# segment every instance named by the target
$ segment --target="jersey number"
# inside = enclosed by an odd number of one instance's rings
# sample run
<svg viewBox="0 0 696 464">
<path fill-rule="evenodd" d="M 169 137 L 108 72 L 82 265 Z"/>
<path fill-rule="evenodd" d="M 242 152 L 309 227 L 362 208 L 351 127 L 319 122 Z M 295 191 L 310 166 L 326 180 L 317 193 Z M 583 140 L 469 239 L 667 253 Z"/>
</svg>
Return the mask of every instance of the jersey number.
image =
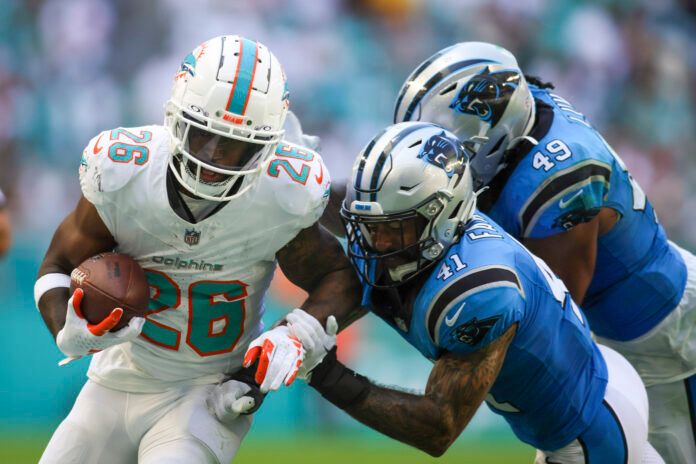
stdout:
<svg viewBox="0 0 696 464">
<path fill-rule="evenodd" d="M 197 281 L 189 285 L 188 292 L 188 326 L 186 332 L 186 343 L 202 357 L 231 352 L 243 333 L 245 313 L 246 284 L 240 281 Z M 177 284 L 163 272 L 151 270 L 145 270 L 153 294 L 150 299 L 148 314 L 154 314 L 165 310 L 178 308 L 181 301 L 181 291 Z M 141 334 L 145 339 L 154 344 L 167 349 L 178 350 L 181 342 L 181 331 L 148 318 Z"/>
<path fill-rule="evenodd" d="M 115 142 L 110 145 L 108 151 L 108 156 L 112 161 L 122 163 L 128 163 L 132 161 L 137 165 L 141 166 L 147 163 L 149 159 L 149 148 L 143 144 L 149 142 L 152 138 L 152 133 L 148 131 L 141 131 L 140 136 L 121 128 L 113 129 L 110 133 L 110 140 Z M 133 143 L 127 143 L 122 140 L 124 139 Z"/>
<path fill-rule="evenodd" d="M 547 152 L 553 155 L 553 159 L 557 162 L 565 161 L 572 156 L 571 150 L 569 148 L 565 143 L 560 140 L 556 139 L 548 143 L 545 148 Z M 553 168 L 555 165 L 551 157 L 547 156 L 540 151 L 534 153 L 532 161 L 533 167 L 538 170 L 542 168 L 546 172 Z"/>
<path fill-rule="evenodd" d="M 274 159 L 269 165 L 268 170 L 268 174 L 277 178 L 280 174 L 281 168 L 295 182 L 305 185 L 309 176 L 311 167 L 303 162 L 299 172 L 295 168 L 287 159 Z M 277 156 L 308 161 L 313 161 L 314 154 L 297 148 L 286 145 L 279 145 L 275 152 Z"/>
</svg>

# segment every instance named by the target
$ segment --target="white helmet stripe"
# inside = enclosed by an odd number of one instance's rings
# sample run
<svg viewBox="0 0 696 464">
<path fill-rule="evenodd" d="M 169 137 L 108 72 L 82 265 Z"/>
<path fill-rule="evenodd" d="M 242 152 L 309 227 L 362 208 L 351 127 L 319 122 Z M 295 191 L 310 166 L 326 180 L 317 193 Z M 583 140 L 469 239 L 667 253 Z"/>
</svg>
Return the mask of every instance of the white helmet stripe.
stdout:
<svg viewBox="0 0 696 464">
<path fill-rule="evenodd" d="M 370 142 L 363 151 L 361 156 L 360 163 L 356 175 L 355 181 L 353 186 L 356 192 L 356 200 L 363 201 L 362 195 L 363 191 L 361 185 L 364 174 L 366 164 L 369 156 L 372 149 L 376 143 L 389 128 L 385 128 L 376 135 Z"/>
<path fill-rule="evenodd" d="M 412 73 L 407 79 L 407 82 L 410 83 L 414 82 L 429 66 L 455 46 L 450 46 L 438 52 L 420 65 Z M 394 123 L 398 122 L 396 120 L 399 107 L 408 89 L 409 85 L 404 85 L 397 99 L 395 107 L 394 116 Z"/>
<path fill-rule="evenodd" d="M 465 68 L 472 67 L 486 63 L 498 63 L 497 61 L 486 59 L 479 59 L 477 58 L 456 62 L 442 69 L 428 80 L 419 90 L 410 102 L 402 119 L 404 121 L 409 121 L 415 110 L 418 106 L 424 96 L 432 90 L 439 82 L 452 74 Z M 402 97 L 400 96 L 395 107 L 394 122 L 399 122 L 397 119 Z M 403 92 L 407 90 L 407 86 Z"/>
<path fill-rule="evenodd" d="M 377 201 L 377 193 L 380 187 L 380 179 L 385 176 L 382 176 L 384 165 L 396 146 L 409 135 L 414 132 L 425 127 L 430 127 L 431 125 L 427 123 L 418 123 L 406 128 L 400 128 L 394 136 L 390 133 L 395 131 L 384 131 L 376 138 L 372 140 L 376 143 L 371 145 L 371 151 L 375 153 L 374 155 L 366 150 L 366 161 L 371 161 L 371 166 L 362 173 L 363 180 L 359 191 L 362 193 L 370 193 L 369 201 Z M 381 146 L 381 150 L 375 150 L 374 146 Z"/>
</svg>

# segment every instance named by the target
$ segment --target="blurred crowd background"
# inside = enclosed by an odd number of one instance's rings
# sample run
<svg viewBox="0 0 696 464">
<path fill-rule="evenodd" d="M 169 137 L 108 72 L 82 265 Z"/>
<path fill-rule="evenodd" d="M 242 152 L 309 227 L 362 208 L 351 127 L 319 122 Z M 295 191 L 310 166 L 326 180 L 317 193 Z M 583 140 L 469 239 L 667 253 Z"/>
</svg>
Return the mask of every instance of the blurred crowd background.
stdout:
<svg viewBox="0 0 696 464">
<path fill-rule="evenodd" d="M 524 71 L 555 84 L 557 92 L 583 111 L 622 157 L 649 196 L 671 238 L 689 249 L 696 248 L 696 155 L 696 2 L 689 0 L 263 0 L 246 1 L 218 0 L 183 1 L 175 0 L 0 0 L 0 187 L 7 195 L 15 229 L 13 250 L 0 264 L 1 323 L 10 324 L 15 338 L 0 340 L 2 351 L 11 355 L 0 380 L 0 428 L 39 422 L 52 428 L 68 409 L 83 379 L 80 371 L 56 372 L 57 351 L 33 306 L 31 294 L 35 273 L 54 229 L 79 198 L 77 171 L 83 146 L 102 129 L 160 123 L 173 76 L 184 56 L 202 41 L 220 34 L 238 33 L 265 43 L 283 63 L 288 77 L 292 110 L 299 116 L 307 133 L 321 136 L 322 153 L 335 179 L 345 179 L 358 150 L 380 129 L 391 122 L 394 98 L 407 75 L 422 61 L 441 48 L 459 41 L 478 40 L 495 42 L 514 52 Z M 392 339 L 385 346 L 380 339 L 390 336 L 367 320 L 353 336 L 355 365 L 393 382 L 415 387 L 424 384 L 429 368 Z M 272 410 L 275 418 L 283 416 L 288 424 L 322 424 L 303 402 L 285 401 Z M 288 285 L 275 285 L 274 297 L 278 311 L 296 296 Z M 386 361 L 371 369 L 366 355 L 374 361 L 381 353 L 405 363 L 385 369 Z M 485 415 L 479 428 L 505 426 Z M 47 373 L 50 378 L 38 386 L 29 386 Z M 47 368 L 42 371 L 29 366 L 27 359 Z"/>
</svg>

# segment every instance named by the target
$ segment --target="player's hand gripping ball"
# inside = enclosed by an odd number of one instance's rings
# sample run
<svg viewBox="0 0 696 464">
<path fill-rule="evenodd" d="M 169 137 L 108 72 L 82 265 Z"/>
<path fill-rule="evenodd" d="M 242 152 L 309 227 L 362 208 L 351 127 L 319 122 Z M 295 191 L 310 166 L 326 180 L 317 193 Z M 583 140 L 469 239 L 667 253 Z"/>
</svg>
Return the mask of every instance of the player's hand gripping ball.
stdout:
<svg viewBox="0 0 696 464">
<path fill-rule="evenodd" d="M 67 357 L 58 363 L 64 365 L 71 361 L 116 345 L 134 340 L 141 333 L 148 307 L 149 295 L 149 288 L 144 272 L 132 258 L 114 253 L 104 253 L 88 259 L 71 273 L 71 295 L 67 303 L 65 324 L 56 337 L 56 345 Z"/>
<path fill-rule="evenodd" d="M 71 283 L 70 292 L 72 296 L 77 288 L 82 289 L 83 294 L 79 307 L 82 316 L 91 324 L 99 324 L 109 316 L 116 317 L 113 313 L 114 309 L 121 308 L 123 312 L 118 322 L 110 331 L 115 332 L 127 325 L 131 318 L 145 316 L 148 310 L 149 296 L 149 287 L 145 273 L 136 261 L 128 255 L 113 253 L 102 253 L 86 260 L 71 272 Z"/>
</svg>

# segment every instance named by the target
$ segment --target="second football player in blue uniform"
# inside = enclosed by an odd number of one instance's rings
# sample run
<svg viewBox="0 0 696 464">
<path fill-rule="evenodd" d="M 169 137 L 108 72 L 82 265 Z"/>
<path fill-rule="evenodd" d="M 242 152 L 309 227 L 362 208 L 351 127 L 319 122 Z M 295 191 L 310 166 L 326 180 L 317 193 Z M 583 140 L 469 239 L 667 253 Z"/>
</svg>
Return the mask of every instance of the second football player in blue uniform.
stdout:
<svg viewBox="0 0 696 464">
<path fill-rule="evenodd" d="M 622 353 L 634 365 L 646 384 L 651 405 L 650 440 L 669 463 L 696 463 L 695 429 L 696 361 L 696 257 L 669 242 L 647 197 L 627 170 L 625 164 L 581 113 L 536 78 L 525 78 L 512 54 L 496 45 L 468 41 L 442 50 L 421 64 L 406 81 L 396 102 L 395 121 L 428 121 L 438 123 L 470 144 L 476 153 L 471 162 L 479 186 L 487 186 L 478 199 L 479 208 L 541 258 L 562 278 L 576 302 L 580 303 L 598 340 Z"/>
</svg>

